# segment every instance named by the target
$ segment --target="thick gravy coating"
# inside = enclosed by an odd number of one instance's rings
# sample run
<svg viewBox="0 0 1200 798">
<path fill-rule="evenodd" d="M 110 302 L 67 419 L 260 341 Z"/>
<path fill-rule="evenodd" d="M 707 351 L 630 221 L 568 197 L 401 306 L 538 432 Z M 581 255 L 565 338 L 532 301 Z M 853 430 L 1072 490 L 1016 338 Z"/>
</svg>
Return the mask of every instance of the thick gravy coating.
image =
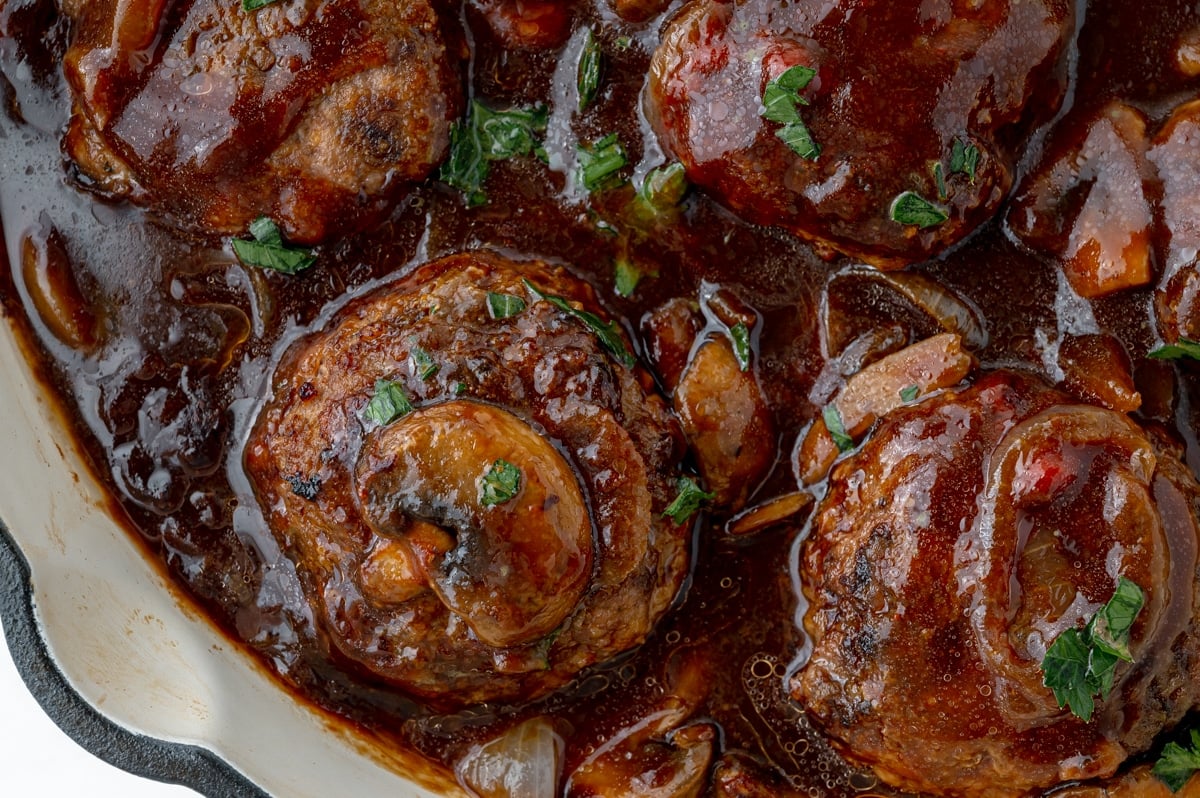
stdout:
<svg viewBox="0 0 1200 798">
<path fill-rule="evenodd" d="M 240 2 L 102 3 L 0 0 L 0 203 L 7 260 L 0 297 L 131 530 L 223 630 L 259 657 L 290 690 L 491 796 L 477 763 L 490 742 L 526 729 L 562 740 L 556 790 L 569 795 L 896 795 L 893 785 L 956 794 L 1009 794 L 953 758 L 909 772 L 959 739 L 985 740 L 952 756 L 1010 756 L 1031 764 L 1009 788 L 1034 794 L 1098 777 L 1137 780 L 1196 701 L 1195 588 L 1195 477 L 1200 471 L 1200 374 L 1194 360 L 1149 358 L 1161 346 L 1200 337 L 1200 108 L 1200 5 L 1181 2 L 838 3 L 745 1 L 415 2 L 405 15 L 371 2 L 282 0 L 263 9 L 276 36 L 247 49 L 269 75 L 298 58 L 293 83 L 259 84 L 243 70 L 225 88 L 192 80 L 176 52 L 219 72 L 217 29 L 238 37 Z M 560 331 L 588 359 L 589 385 L 619 384 L 598 405 L 645 430 L 632 436 L 654 466 L 643 490 L 668 565 L 640 554 L 661 577 L 640 599 L 600 600 L 604 555 L 571 548 L 570 569 L 499 621 L 464 609 L 446 647 L 423 640 L 417 664 L 336 637 L 340 628 L 372 642 L 377 616 L 331 600 L 333 561 L 311 567 L 278 522 L 319 494 L 313 474 L 269 463 L 281 496 L 262 486 L 259 417 L 313 389 L 289 383 L 287 368 L 314 340 L 374 303 L 413 319 L 418 267 L 474 249 L 506 296 L 539 279 L 608 322 L 638 365 L 591 340 L 575 315 L 529 293 L 529 329 Z M 1108 468 L 1150 496 L 1145 525 L 1121 516 L 1117 546 L 1136 548 L 1143 527 L 1169 542 L 1121 570 L 1158 592 L 1133 642 L 1184 639 L 1187 650 L 1124 681 L 1095 721 L 1023 728 L 994 695 L 989 652 L 963 649 L 974 671 L 949 684 L 891 684 L 890 660 L 931 644 L 954 660 L 959 638 L 887 631 L 868 600 L 879 595 L 938 595 L 939 565 L 887 572 L 900 522 L 873 538 L 854 521 L 861 479 L 888 465 L 886 495 L 937 504 L 941 529 L 970 528 L 977 510 L 971 479 L 929 478 L 887 446 L 933 455 L 925 425 L 985 402 L 972 417 L 1029 419 L 1048 408 L 1091 408 L 1132 443 L 1076 442 L 1061 419 L 1047 433 L 1087 484 L 1070 497 L 1102 519 Z M 1112 547 L 1060 563 L 1029 554 L 1044 516 L 1062 538 L 1082 526 L 1048 487 L 1017 482 L 1014 517 L 1034 506 L 1012 583 L 1069 580 L 1078 605 L 1051 591 L 994 611 L 1021 630 L 1083 623 L 1113 592 Z M 532 364 L 519 387 L 472 395 L 438 358 L 421 423 L 456 413 L 546 435 L 553 390 L 513 411 L 507 396 L 541 384 Z M 536 146 L 492 160 L 476 190 L 442 166 L 478 104 L 531 117 Z M 425 559 L 390 561 L 367 545 L 363 568 L 425 568 L 434 586 L 358 598 L 401 607 L 419 593 L 433 629 L 464 599 L 448 574 L 454 543 L 429 532 Z M 944 738 L 935 708 L 901 745 L 873 738 L 893 704 L 830 689 L 842 669 L 958 713 Z M 258 213 L 276 219 L 286 240 L 312 244 L 316 263 L 294 276 L 242 263 L 230 243 Z M 378 499 L 361 461 L 344 507 L 375 520 L 366 535 L 417 541 L 404 504 Z M 641 611 L 636 632 L 588 642 L 574 605 Z M 662 520 L 679 475 L 712 494 L 701 513 Z M 766 87 L 799 66 L 813 71 L 774 117 L 762 115 Z M 576 451 L 551 434 L 538 457 L 569 474 Z M 829 628 L 850 641 L 823 661 L 828 678 L 807 666 Z M 603 493 L 599 469 L 566 490 L 579 506 Z M 590 171 L 614 134 L 624 153 L 609 175 Z M 1020 685 L 1046 646 L 1022 638 Z M 1009 428 L 973 428 L 967 438 L 1001 448 Z M 919 512 L 863 509 L 874 525 Z M 920 661 L 914 680 L 959 673 Z M 400 99 L 416 116 L 380 104 L 394 81 Z M 997 384 L 1018 413 L 985 405 Z M 600 52 L 594 90 L 579 66 Z M 468 586 L 503 591 L 508 572 Z M 377 375 L 344 392 L 366 400 Z M 796 145 L 800 123 L 823 152 Z M 1042 696 L 1033 717 L 1063 713 Z M 817 538 L 843 528 L 867 541 Z M 469 657 L 471 673 L 452 673 L 457 656 Z M 140 31 L 119 13 L 158 23 Z M 988 467 L 977 447 L 961 461 Z"/>
</svg>

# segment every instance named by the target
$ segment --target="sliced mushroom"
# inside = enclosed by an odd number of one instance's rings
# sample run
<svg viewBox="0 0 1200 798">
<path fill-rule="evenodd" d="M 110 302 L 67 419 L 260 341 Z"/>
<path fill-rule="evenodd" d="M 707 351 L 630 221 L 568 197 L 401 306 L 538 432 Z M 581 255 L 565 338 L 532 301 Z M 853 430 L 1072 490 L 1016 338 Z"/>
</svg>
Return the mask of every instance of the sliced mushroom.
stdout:
<svg viewBox="0 0 1200 798">
<path fill-rule="evenodd" d="M 961 337 L 956 334 L 945 333 L 915 344 L 872 364 L 850 378 L 843 389 L 831 404 L 842 424 L 845 435 L 852 439 L 859 439 L 876 420 L 904 404 L 909 393 L 915 398 L 958 384 L 970 372 L 974 362 L 970 354 L 963 350 Z M 838 456 L 840 449 L 823 418 L 817 418 L 797 449 L 797 472 L 803 485 L 811 485 L 823 479 Z"/>
<path fill-rule="evenodd" d="M 592 531 L 584 498 L 572 468 L 560 453 L 530 426 L 505 410 L 469 400 L 456 400 L 418 410 L 372 434 L 361 452 L 355 476 L 365 517 L 379 536 L 405 538 L 410 518 L 421 519 L 447 530 L 458 542 L 450 551 L 414 549 L 418 563 L 446 608 L 463 618 L 482 641 L 501 648 L 536 640 L 556 628 L 574 609 L 586 586 L 592 564 Z M 486 475 L 502 461 L 516 468 L 520 482 L 510 497 L 489 506 L 481 491 Z"/>
</svg>

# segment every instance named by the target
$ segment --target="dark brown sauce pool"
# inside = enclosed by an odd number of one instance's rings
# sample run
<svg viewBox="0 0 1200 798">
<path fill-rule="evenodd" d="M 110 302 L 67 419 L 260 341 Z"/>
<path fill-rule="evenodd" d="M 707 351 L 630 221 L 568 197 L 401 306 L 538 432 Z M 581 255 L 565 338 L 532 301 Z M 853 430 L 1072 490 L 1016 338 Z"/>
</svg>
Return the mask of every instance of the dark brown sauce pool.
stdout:
<svg viewBox="0 0 1200 798">
<path fill-rule="evenodd" d="M 799 787 L 830 795 L 854 794 L 874 783 L 851 775 L 783 697 L 782 677 L 804 644 L 791 572 L 799 525 L 776 527 L 742 543 L 721 535 L 722 518 L 704 518 L 696 531 L 694 575 L 683 599 L 643 647 L 582 677 L 574 687 L 535 706 L 437 717 L 395 694 L 335 670 L 320 658 L 297 576 L 267 531 L 242 468 L 242 447 L 279 353 L 347 301 L 435 256 L 485 246 L 568 263 L 631 325 L 672 296 L 697 297 L 705 281 L 731 289 L 763 314 L 759 373 L 781 432 L 778 465 L 757 499 L 795 489 L 790 455 L 797 436 L 829 397 L 819 336 L 822 290 L 836 269 L 787 234 L 743 224 L 702 196 L 690 196 L 679 224 L 631 247 L 636 258 L 658 268 L 630 300 L 613 292 L 613 262 L 623 244 L 600 226 L 620 193 L 589 208 L 584 197 L 568 192 L 566 177 L 529 158 L 494 165 L 487 206 L 465 211 L 456 192 L 432 182 L 415 191 L 377 230 L 321 249 L 318 265 L 297 278 L 265 273 L 238 264 L 225 241 L 196 239 L 156 223 L 140 210 L 105 204 L 69 185 L 58 141 L 69 111 L 57 63 L 66 34 L 47 1 L 0 3 L 15 38 L 0 40 L 4 113 L 0 120 L 0 205 L 11 270 L 3 274 L 3 305 L 36 347 L 46 376 L 67 407 L 97 473 L 119 499 L 133 530 L 227 632 L 257 654 L 287 684 L 316 703 L 441 762 L 452 763 L 470 745 L 523 716 L 550 711 L 576 730 L 568 740 L 567 772 L 608 735 L 635 719 L 663 695 L 673 663 L 698 655 L 714 674 L 710 694 L 695 715 L 720 724 L 724 749 L 752 751 L 790 774 Z M 1047 374 L 1045 353 L 1066 331 L 1109 332 L 1126 344 L 1145 400 L 1140 418 L 1169 426 L 1186 445 L 1189 466 L 1200 473 L 1197 421 L 1200 381 L 1137 355 L 1155 346 L 1152 290 L 1127 291 L 1085 306 L 1063 300 L 1056 266 L 1024 253 L 995 221 L 924 270 L 983 310 L 990 343 L 978 353 L 983 366 L 1016 366 Z M 1087 109 L 1117 97 L 1145 111 L 1155 125 L 1199 87 L 1171 70 L 1178 34 L 1200 27 L 1200 4 L 1089 2 L 1071 67 L 1075 76 L 1067 106 Z M 552 155 L 618 130 L 640 175 L 662 161 L 637 109 L 657 25 L 628 26 L 609 16 L 578 21 L 598 28 L 609 59 L 605 87 L 590 113 L 553 116 L 547 145 Z M 558 61 L 575 64 L 578 37 L 561 52 L 503 53 L 474 15 L 466 15 L 477 45 L 471 90 L 496 105 L 552 102 Z M 866 283 L 841 297 L 845 309 L 876 322 L 898 322 L 916 335 L 929 335 L 928 320 Z"/>
</svg>

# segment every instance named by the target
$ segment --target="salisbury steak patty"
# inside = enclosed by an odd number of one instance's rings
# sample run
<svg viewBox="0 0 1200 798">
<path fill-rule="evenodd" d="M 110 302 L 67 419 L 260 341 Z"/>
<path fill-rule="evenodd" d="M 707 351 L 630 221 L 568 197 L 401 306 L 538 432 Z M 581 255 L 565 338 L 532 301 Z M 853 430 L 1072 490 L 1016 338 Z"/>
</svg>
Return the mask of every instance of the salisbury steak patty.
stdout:
<svg viewBox="0 0 1200 798">
<path fill-rule="evenodd" d="M 1012 174 L 1033 117 L 1054 107 L 1061 85 L 1051 77 L 1072 27 L 1071 5 L 1063 0 L 976 1 L 866 0 L 831 2 L 767 0 L 691 0 L 667 26 L 651 66 L 648 96 L 650 114 L 662 144 L 685 164 L 689 178 L 748 221 L 782 227 L 816 244 L 827 253 L 839 252 L 892 268 L 927 259 L 959 240 L 994 213 L 1012 185 Z M 909 195 L 910 212 L 892 213 L 899 197 Z M 925 213 L 911 213 L 911 202 L 927 207 Z"/>
<path fill-rule="evenodd" d="M 1127 757 L 1145 751 L 1159 733 L 1178 722 L 1200 699 L 1200 575 L 1197 569 L 1197 484 L 1172 446 L 1115 411 L 1078 404 L 1031 378 L 998 371 L 964 390 L 948 392 L 890 414 L 863 449 L 837 466 L 802 556 L 802 585 L 811 603 L 805 619 L 815 650 L 792 682 L 792 693 L 852 758 L 871 764 L 885 781 L 909 790 L 960 796 L 1014 796 L 1073 780 L 1110 776 Z M 1079 629 L 1112 598 L 1122 578 L 1137 584 L 1145 599 L 1130 632 L 1131 663 L 1117 663 L 1109 696 L 1097 695 L 1090 722 L 1059 706 L 1040 667 L 1049 649 L 1065 631 Z"/>
<path fill-rule="evenodd" d="M 640 643 L 671 602 L 687 570 L 686 528 L 662 516 L 675 495 L 681 447 L 676 426 L 643 369 L 635 368 L 618 326 L 567 307 L 599 313 L 590 288 L 558 268 L 473 252 L 444 258 L 348 306 L 328 328 L 297 343 L 278 369 L 272 397 L 260 415 L 247 449 L 247 464 L 270 526 L 299 568 L 314 613 L 334 649 L 374 675 L 444 707 L 537 697 L 563 684 L 583 668 Z"/>
<path fill-rule="evenodd" d="M 102 192 L 152 207 L 175 222 L 207 232 L 240 233 L 260 214 L 276 219 L 290 239 L 311 242 L 364 227 L 388 208 L 407 184 L 424 179 L 442 159 L 448 146 L 450 126 L 462 105 L 457 49 L 448 42 L 442 22 L 429 0 L 310 0 L 269 5 L 246 12 L 240 2 L 210 0 L 164 3 L 159 0 L 60 0 L 75 27 L 64 67 L 75 105 L 64 148 L 77 165 L 83 182 Z"/>
</svg>

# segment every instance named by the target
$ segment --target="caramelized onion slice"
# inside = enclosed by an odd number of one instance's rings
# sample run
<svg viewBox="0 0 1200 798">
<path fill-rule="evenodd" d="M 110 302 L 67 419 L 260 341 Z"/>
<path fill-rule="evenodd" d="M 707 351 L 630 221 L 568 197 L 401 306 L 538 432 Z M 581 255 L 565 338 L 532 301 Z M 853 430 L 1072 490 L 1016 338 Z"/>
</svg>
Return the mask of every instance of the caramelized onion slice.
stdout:
<svg viewBox="0 0 1200 798">
<path fill-rule="evenodd" d="M 877 361 L 851 377 L 832 404 L 839 415 L 847 435 L 857 440 L 881 417 L 904 404 L 908 395 L 923 396 L 933 391 L 951 387 L 965 378 L 973 365 L 973 359 L 963 348 L 962 337 L 953 333 L 945 333 L 912 345 L 901 351 Z M 798 474 L 803 485 L 811 485 L 823 479 L 838 456 L 839 449 L 823 418 L 818 418 L 809 429 L 797 451 Z"/>
<path fill-rule="evenodd" d="M 562 738 L 545 717 L 536 717 L 520 724 L 487 743 L 473 747 L 455 769 L 460 781 L 480 798 L 554 798 L 561 773 L 565 746 Z"/>
<path fill-rule="evenodd" d="M 836 292 L 836 286 L 840 281 L 851 279 L 872 282 L 890 289 L 916 308 L 925 314 L 947 332 L 955 333 L 972 349 L 980 349 L 987 345 L 988 337 L 981 315 L 978 310 L 946 286 L 923 274 L 916 272 L 879 271 L 866 266 L 856 265 L 848 268 L 833 278 L 828 289 L 831 293 Z"/>
<path fill-rule="evenodd" d="M 794 517 L 813 503 L 813 494 L 799 491 L 775 498 L 740 513 L 728 522 L 725 530 L 728 535 L 739 537 L 750 535 Z"/>
<path fill-rule="evenodd" d="M 711 681 L 709 666 L 700 656 L 689 652 L 673 663 L 675 672 L 668 674 L 669 693 L 646 713 L 611 736 L 597 747 L 570 776 L 564 791 L 567 798 L 697 798 L 703 793 L 718 737 L 717 729 L 710 723 L 695 723 L 680 727 L 699 707 Z"/>
<path fill-rule="evenodd" d="M 448 609 L 464 619 L 482 642 L 502 648 L 539 639 L 561 625 L 582 595 L 592 568 L 592 528 L 584 499 L 571 465 L 544 437 L 510 412 L 474 401 L 457 400 L 420 409 L 370 435 L 359 458 L 355 476 L 365 517 L 380 536 L 408 541 L 433 589 Z M 482 499 L 483 480 L 500 460 L 519 471 L 519 485 L 512 497 L 491 505 Z M 429 526 L 442 527 L 454 540 L 453 547 L 415 545 Z M 426 524 L 411 524 L 411 518 L 421 519 Z"/>
</svg>

